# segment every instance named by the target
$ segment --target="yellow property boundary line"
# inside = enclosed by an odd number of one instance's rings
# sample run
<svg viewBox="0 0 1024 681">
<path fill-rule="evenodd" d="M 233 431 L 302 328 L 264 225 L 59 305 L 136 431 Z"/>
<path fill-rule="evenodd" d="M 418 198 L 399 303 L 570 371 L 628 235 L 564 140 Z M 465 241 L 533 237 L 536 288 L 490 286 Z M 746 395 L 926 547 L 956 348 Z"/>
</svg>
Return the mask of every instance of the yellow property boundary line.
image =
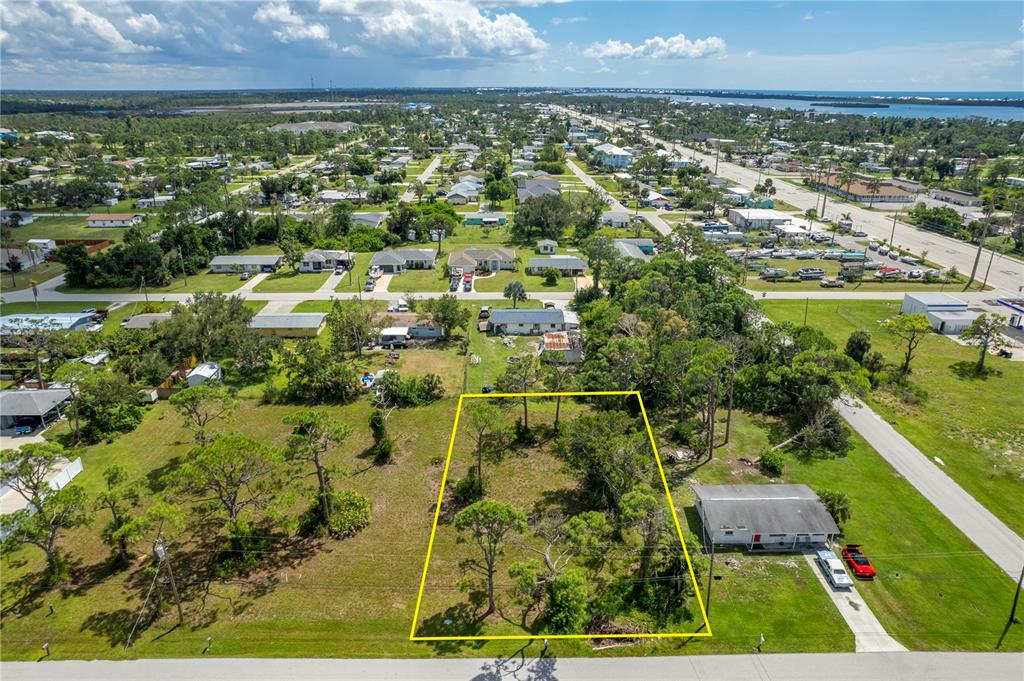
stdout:
<svg viewBox="0 0 1024 681">
<path fill-rule="evenodd" d="M 546 639 L 669 638 L 706 638 L 712 636 L 711 627 L 686 546 L 681 527 L 641 395 L 638 391 L 592 391 L 588 392 L 489 393 L 466 393 L 460 394 L 446 457 L 424 565 L 410 632 L 409 641 L 464 641 L 487 640 L 531 640 L 542 637 Z M 416 632 L 430 559 L 434 542 L 456 436 L 464 400 L 471 399 L 541 397 L 581 397 L 585 396 L 633 396 L 637 398 L 677 533 L 694 589 L 704 624 L 703 631 L 690 633 L 602 634 L 563 634 L 468 636 L 417 636 Z"/>
</svg>

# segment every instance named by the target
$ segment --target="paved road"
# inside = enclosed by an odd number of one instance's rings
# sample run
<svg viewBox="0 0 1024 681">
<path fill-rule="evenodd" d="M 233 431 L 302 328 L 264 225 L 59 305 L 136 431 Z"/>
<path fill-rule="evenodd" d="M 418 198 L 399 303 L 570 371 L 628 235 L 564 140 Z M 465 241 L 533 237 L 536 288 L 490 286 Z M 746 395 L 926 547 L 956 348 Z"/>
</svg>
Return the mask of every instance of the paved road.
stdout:
<svg viewBox="0 0 1024 681">
<path fill-rule="evenodd" d="M 188 681 L 211 678 L 220 681 L 265 681 L 269 680 L 324 681 L 613 681 L 632 679 L 644 681 L 862 681 L 889 680 L 910 681 L 1018 681 L 1024 677 L 1024 656 L 1013 653 L 964 653 L 912 652 L 808 654 L 763 654 L 625 658 L 538 658 L 541 644 L 535 643 L 528 649 L 532 656 L 509 661 L 489 659 L 429 659 L 425 660 L 339 659 L 252 659 L 206 658 L 123 661 L 64 661 L 3 664 L 4 681 L 50 681 L 58 678 L 79 681 Z"/>
<path fill-rule="evenodd" d="M 928 250 L 928 259 L 947 267 L 954 266 L 962 273 L 970 274 L 978 247 L 956 239 L 917 229 L 911 225 L 897 221 L 893 242 L 917 254 Z M 978 269 L 979 277 L 983 276 L 990 258 L 994 256 L 988 282 L 1001 294 L 1017 294 L 1024 281 L 1024 263 L 985 249 Z M 830 195 L 824 214 L 834 218 L 849 211 L 856 226 L 876 238 L 888 240 L 892 231 L 893 221 L 892 214 L 873 211 L 846 203 L 835 203 Z M 817 206 L 820 197 L 814 192 L 781 180 L 775 183 L 777 193 L 774 197 L 804 210 Z M 740 166 L 719 159 L 717 175 L 751 188 L 757 183 L 758 171 Z M 650 142 L 663 144 L 667 149 L 684 149 L 691 156 L 712 169 L 716 167 L 715 157 L 668 141 L 646 136 Z M 572 116 L 584 118 L 603 128 L 612 129 L 615 125 L 603 119 L 558 106 L 554 108 Z"/>
<path fill-rule="evenodd" d="M 872 410 L 859 401 L 848 398 L 836 401 L 835 406 L 855 430 L 910 483 L 999 566 L 1013 580 L 1017 579 L 1024 564 L 1024 540 L 1010 529 L 966 492 L 925 455 Z"/>
<path fill-rule="evenodd" d="M 423 183 L 430 177 L 441 162 L 441 155 L 438 155 L 432 160 L 421 174 L 414 180 Z M 401 200 L 408 202 L 412 201 L 416 196 L 412 189 L 410 188 L 403 193 Z M 410 185 L 413 183 L 410 180 Z"/>
<path fill-rule="evenodd" d="M 627 212 L 633 212 L 603 188 L 573 160 L 567 159 L 569 168 L 585 185 L 596 190 L 609 204 L 612 210 Z M 644 217 L 661 236 L 667 236 L 672 232 L 672 228 L 661 218 L 657 215 L 648 211 L 637 213 Z"/>
<path fill-rule="evenodd" d="M 803 556 L 818 580 L 855 636 L 855 649 L 857 653 L 872 652 L 894 652 L 908 650 L 889 635 L 870 608 L 857 591 L 855 586 L 848 590 L 838 590 L 832 587 L 816 562 L 813 552 L 805 552 Z"/>
</svg>

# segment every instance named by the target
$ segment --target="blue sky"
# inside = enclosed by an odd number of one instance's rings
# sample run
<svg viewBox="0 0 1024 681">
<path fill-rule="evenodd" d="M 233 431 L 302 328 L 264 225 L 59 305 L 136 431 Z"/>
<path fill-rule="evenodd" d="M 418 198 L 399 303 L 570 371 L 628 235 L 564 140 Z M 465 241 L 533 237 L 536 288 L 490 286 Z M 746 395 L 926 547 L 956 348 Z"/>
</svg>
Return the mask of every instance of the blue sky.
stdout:
<svg viewBox="0 0 1024 681">
<path fill-rule="evenodd" d="M 579 86 L 865 90 L 915 90 L 1024 91 L 1024 2 L 1001 2 L 573 2 L 545 0 L 253 0 L 249 1 L 181 0 L 158 2 L 63 0 L 5 0 L 0 7 L 0 74 L 4 88 L 121 89 L 307 87 L 312 74 L 318 86 L 355 87 L 436 86 Z"/>
</svg>

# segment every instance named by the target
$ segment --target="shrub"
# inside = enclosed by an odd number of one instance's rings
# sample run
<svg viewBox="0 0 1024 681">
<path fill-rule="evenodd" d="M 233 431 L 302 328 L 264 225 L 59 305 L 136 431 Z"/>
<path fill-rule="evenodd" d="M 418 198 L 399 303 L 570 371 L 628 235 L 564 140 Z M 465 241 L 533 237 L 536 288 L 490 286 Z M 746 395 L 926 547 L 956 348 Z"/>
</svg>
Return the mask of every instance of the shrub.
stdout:
<svg viewBox="0 0 1024 681">
<path fill-rule="evenodd" d="M 488 480 L 486 474 L 482 480 L 482 484 L 478 484 L 476 467 L 471 467 L 467 475 L 455 483 L 452 496 L 453 500 L 460 506 L 467 506 L 481 499 L 486 493 Z"/>
<path fill-rule="evenodd" d="M 760 465 L 765 474 L 774 477 L 781 476 L 783 472 L 785 463 L 783 454 L 776 450 L 770 448 L 763 451 L 759 459 Z"/>
<path fill-rule="evenodd" d="M 371 517 L 371 502 L 364 496 L 353 491 L 330 492 L 331 513 L 329 527 L 329 534 L 334 537 L 343 538 L 352 536 L 369 525 Z M 328 530 L 323 521 L 320 499 L 316 498 L 299 519 L 299 533 L 303 536 L 326 536 Z"/>
<path fill-rule="evenodd" d="M 376 409 L 371 415 L 369 422 L 369 426 L 374 439 L 374 443 L 370 450 L 370 455 L 373 461 L 378 465 L 384 465 L 393 461 L 394 441 L 388 436 L 386 428 L 386 421 L 383 411 Z"/>
<path fill-rule="evenodd" d="M 583 573 L 577 569 L 568 569 L 549 583 L 548 588 L 548 603 L 546 615 L 552 630 L 557 633 L 580 633 L 587 622 L 588 593 L 587 581 Z"/>
<path fill-rule="evenodd" d="M 850 334 L 845 347 L 845 354 L 853 359 L 860 364 L 864 365 L 864 359 L 871 348 L 871 343 L 870 336 L 865 330 L 855 330 Z"/>
<path fill-rule="evenodd" d="M 552 286 L 556 285 L 560 277 L 560 271 L 553 267 L 549 267 L 543 270 L 544 283 L 545 285 Z"/>
<path fill-rule="evenodd" d="M 563 164 L 552 161 L 543 162 L 543 161 L 534 163 L 534 169 L 552 175 L 559 175 L 566 174 L 567 170 Z"/>
</svg>

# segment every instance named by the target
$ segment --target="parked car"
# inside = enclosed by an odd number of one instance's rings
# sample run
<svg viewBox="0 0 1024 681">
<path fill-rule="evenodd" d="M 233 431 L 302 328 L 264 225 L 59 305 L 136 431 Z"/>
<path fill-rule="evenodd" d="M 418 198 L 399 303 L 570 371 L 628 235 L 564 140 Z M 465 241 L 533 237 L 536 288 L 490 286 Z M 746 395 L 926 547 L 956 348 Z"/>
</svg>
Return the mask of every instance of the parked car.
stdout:
<svg viewBox="0 0 1024 681">
<path fill-rule="evenodd" d="M 1004 358 L 1011 359 L 1013 356 L 1013 352 L 1007 349 L 1002 349 L 997 352 L 997 356 Z"/>
<path fill-rule="evenodd" d="M 334 273 L 337 274 L 342 274 L 346 272 L 346 268 L 343 266 L 339 265 L 334 269 Z"/>
<path fill-rule="evenodd" d="M 824 288 L 840 288 L 844 287 L 845 283 L 842 279 L 838 278 L 826 277 L 821 280 L 819 285 Z"/>
<path fill-rule="evenodd" d="M 482 306 L 479 311 L 478 318 L 482 320 L 490 317 L 490 306 Z"/>
<path fill-rule="evenodd" d="M 886 255 L 890 252 L 889 248 L 886 246 L 879 246 L 878 251 L 879 255 L 885 256 Z"/>
<path fill-rule="evenodd" d="M 892 260 L 896 261 L 900 259 L 900 256 L 898 251 L 892 250 L 888 252 L 888 257 Z"/>
<path fill-rule="evenodd" d="M 819 566 L 831 585 L 835 588 L 840 589 L 851 589 L 853 586 L 853 581 L 834 552 L 830 550 L 820 550 L 816 552 L 817 562 Z"/>
<path fill-rule="evenodd" d="M 924 277 L 925 272 L 920 269 L 914 269 L 909 271 L 907 275 L 909 279 L 920 279 Z"/>
<path fill-rule="evenodd" d="M 440 189 L 436 190 L 435 195 L 439 197 L 443 197 L 447 195 L 447 191 L 443 189 Z"/>
<path fill-rule="evenodd" d="M 18 434 L 28 434 L 34 431 L 39 423 L 39 419 L 29 416 L 23 416 L 18 418 L 15 424 L 15 432 Z"/>
<path fill-rule="evenodd" d="M 364 292 L 372 292 L 375 287 L 375 279 L 368 279 L 364 286 Z"/>
<path fill-rule="evenodd" d="M 376 279 L 382 276 L 383 272 L 379 266 L 374 266 L 370 268 L 368 273 L 371 278 Z"/>
<path fill-rule="evenodd" d="M 860 238 L 867 237 L 868 235 L 865 231 L 861 230 L 856 230 L 852 232 L 852 236 L 855 237 Z"/>
<path fill-rule="evenodd" d="M 861 550 L 859 544 L 848 544 L 843 547 L 841 552 L 844 559 L 855 577 L 865 579 L 873 579 L 876 575 L 876 571 L 866 556 Z"/>
<path fill-rule="evenodd" d="M 807 280 L 820 279 L 824 277 L 825 273 L 823 269 L 810 267 L 798 268 L 793 274 L 802 280 Z"/>
<path fill-rule="evenodd" d="M 472 290 L 473 285 L 472 283 L 472 279 L 466 279 L 463 284 L 463 291 L 466 292 L 471 292 Z"/>
<path fill-rule="evenodd" d="M 880 247 L 880 243 L 873 241 L 869 241 L 868 245 L 868 249 L 874 251 L 878 251 Z"/>
<path fill-rule="evenodd" d="M 544 302 L 543 307 L 546 309 L 553 309 L 556 307 L 554 302 L 546 301 L 548 302 Z"/>
<path fill-rule="evenodd" d="M 240 280 L 245 281 L 251 278 L 251 273 L 247 271 L 243 271 L 240 276 Z"/>
<path fill-rule="evenodd" d="M 457 292 L 459 289 L 460 280 L 459 277 L 452 277 L 450 284 L 449 291 L 452 292 Z"/>
</svg>

